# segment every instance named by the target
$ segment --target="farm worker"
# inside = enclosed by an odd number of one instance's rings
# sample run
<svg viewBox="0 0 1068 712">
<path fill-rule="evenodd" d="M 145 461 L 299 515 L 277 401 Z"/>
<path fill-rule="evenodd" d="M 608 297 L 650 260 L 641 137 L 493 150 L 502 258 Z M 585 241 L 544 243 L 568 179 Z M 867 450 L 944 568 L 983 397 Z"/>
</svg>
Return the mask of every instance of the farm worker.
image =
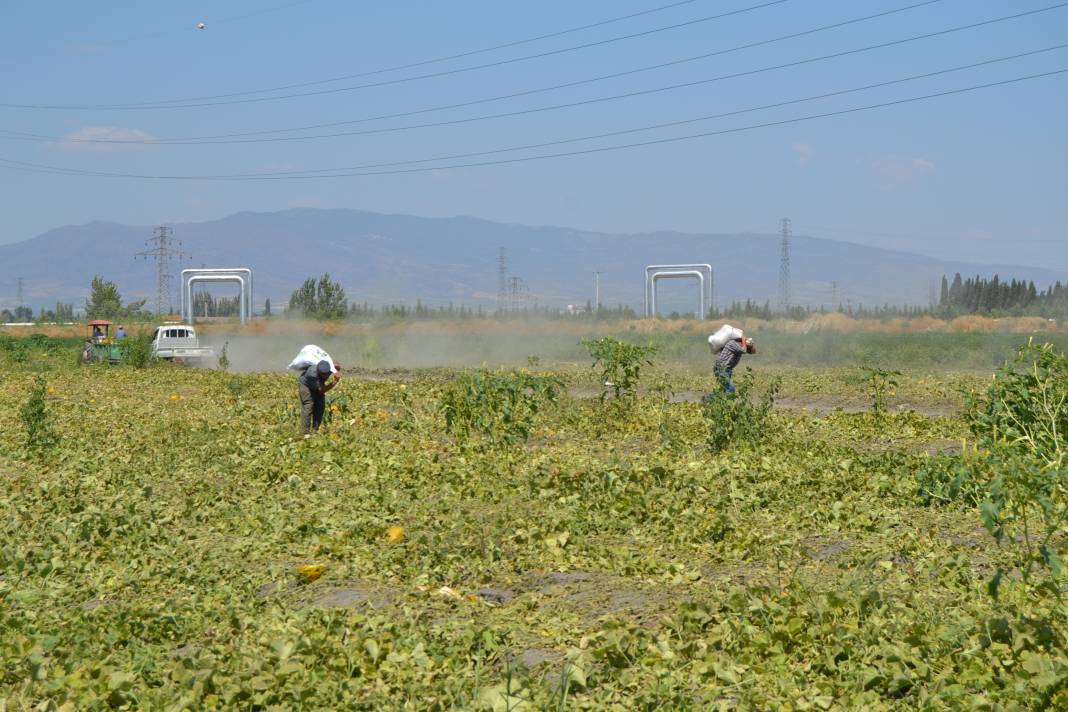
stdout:
<svg viewBox="0 0 1068 712">
<path fill-rule="evenodd" d="M 738 338 L 727 341 L 723 348 L 716 356 L 713 371 L 726 393 L 734 394 L 737 390 L 732 381 L 733 371 L 745 354 L 756 354 L 755 340 L 742 336 Z"/>
<path fill-rule="evenodd" d="M 122 339 L 126 338 L 126 332 L 123 325 L 119 325 L 116 334 L 116 339 Z"/>
<path fill-rule="evenodd" d="M 103 332 L 99 325 L 93 325 L 93 337 L 94 341 L 98 342 L 102 341 L 103 337 Z"/>
<path fill-rule="evenodd" d="M 302 408 L 302 426 L 305 433 L 309 432 L 313 427 L 316 431 L 320 428 L 325 410 L 325 393 L 334 388 L 340 380 L 340 367 L 334 375 L 333 380 L 329 380 L 332 370 L 329 362 L 323 360 L 306 368 L 299 378 L 299 395 Z"/>
</svg>

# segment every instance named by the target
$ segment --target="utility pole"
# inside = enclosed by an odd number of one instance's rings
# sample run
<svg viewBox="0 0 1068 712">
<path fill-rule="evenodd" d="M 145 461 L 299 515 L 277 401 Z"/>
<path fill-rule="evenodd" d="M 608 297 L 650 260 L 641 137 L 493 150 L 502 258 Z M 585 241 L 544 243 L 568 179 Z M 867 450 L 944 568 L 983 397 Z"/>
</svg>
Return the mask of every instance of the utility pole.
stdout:
<svg viewBox="0 0 1068 712">
<path fill-rule="evenodd" d="M 791 306 L 791 285 L 789 248 L 791 233 L 791 220 L 784 217 L 781 221 L 781 250 L 779 284 L 779 302 L 780 308 L 784 313 L 788 312 Z"/>
<path fill-rule="evenodd" d="M 155 229 L 153 237 L 146 241 L 146 250 L 135 254 L 135 258 L 140 257 L 146 259 L 152 258 L 156 260 L 158 269 L 157 280 L 157 316 L 163 315 L 165 303 L 168 314 L 170 311 L 171 281 L 172 277 L 169 264 L 171 259 L 182 259 L 188 257 L 181 249 L 181 243 L 174 239 L 172 229 L 165 226 L 160 226 Z"/>
<path fill-rule="evenodd" d="M 838 302 L 838 285 L 837 281 L 831 281 L 831 311 L 837 311 L 839 307 Z"/>
<path fill-rule="evenodd" d="M 507 276 L 506 253 L 504 247 L 500 247 L 498 258 L 498 283 L 497 306 L 497 313 L 501 314 L 505 309 L 507 297 Z"/>
<path fill-rule="evenodd" d="M 24 282 L 23 277 L 19 276 L 17 280 L 17 306 L 19 307 L 23 306 L 24 288 Z"/>
<path fill-rule="evenodd" d="M 599 312 L 601 307 L 600 290 L 600 275 L 603 273 L 600 271 L 594 271 L 595 281 L 595 298 L 594 307 L 596 312 Z"/>
</svg>

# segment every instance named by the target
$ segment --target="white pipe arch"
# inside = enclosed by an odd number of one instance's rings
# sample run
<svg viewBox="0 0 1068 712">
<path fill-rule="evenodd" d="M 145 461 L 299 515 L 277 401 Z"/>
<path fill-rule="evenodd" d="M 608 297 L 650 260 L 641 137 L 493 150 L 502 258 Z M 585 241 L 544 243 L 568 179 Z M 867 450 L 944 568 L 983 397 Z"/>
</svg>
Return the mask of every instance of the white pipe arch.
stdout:
<svg viewBox="0 0 1068 712">
<path fill-rule="evenodd" d="M 213 282 L 236 283 L 240 286 L 239 303 L 240 323 L 245 324 L 250 316 L 251 306 L 248 296 L 248 283 L 243 276 L 235 274 L 207 274 L 205 275 L 191 275 L 186 278 L 183 288 L 184 296 L 182 318 L 188 323 L 192 324 L 195 318 L 193 307 L 193 284 L 201 282 Z"/>
<path fill-rule="evenodd" d="M 699 270 L 675 270 L 671 271 L 657 271 L 652 274 L 651 279 L 652 284 L 651 289 L 651 299 L 650 304 L 651 316 L 657 315 L 657 284 L 660 279 L 673 279 L 696 278 L 700 285 L 698 318 L 704 319 L 707 312 L 707 306 L 705 301 L 706 281 L 705 275 Z"/>
<path fill-rule="evenodd" d="M 696 278 L 699 284 L 699 304 L 698 319 L 705 320 L 712 303 L 713 272 L 711 265 L 706 263 L 697 263 L 693 264 L 657 265 L 650 265 L 645 268 L 645 317 L 655 317 L 657 313 L 657 284 L 660 279 Z"/>
<path fill-rule="evenodd" d="M 181 295 L 182 314 L 183 320 L 187 319 L 191 323 L 194 317 L 193 310 L 193 282 L 236 282 L 241 286 L 240 304 L 240 319 L 242 324 L 252 319 L 253 305 L 253 281 L 252 270 L 248 268 L 190 268 L 181 271 L 182 284 Z M 221 279 L 212 279 L 214 276 Z"/>
<path fill-rule="evenodd" d="M 187 281 L 189 276 L 196 275 L 240 275 L 246 279 L 246 318 L 251 320 L 253 308 L 253 279 L 252 270 L 248 268 L 189 268 L 182 271 L 182 293 L 184 313 L 192 313 L 192 290 L 188 288 Z"/>
</svg>

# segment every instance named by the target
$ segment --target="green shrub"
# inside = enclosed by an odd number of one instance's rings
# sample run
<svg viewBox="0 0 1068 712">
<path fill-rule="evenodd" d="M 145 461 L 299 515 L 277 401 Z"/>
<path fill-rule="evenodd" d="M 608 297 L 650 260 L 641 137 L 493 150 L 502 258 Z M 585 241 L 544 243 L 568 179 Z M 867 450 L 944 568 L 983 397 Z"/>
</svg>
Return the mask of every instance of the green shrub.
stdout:
<svg viewBox="0 0 1068 712">
<path fill-rule="evenodd" d="M 120 341 L 120 347 L 123 361 L 132 367 L 140 369 L 149 366 L 156 360 L 152 350 L 152 337 L 148 334 L 131 335 Z"/>
<path fill-rule="evenodd" d="M 886 400 L 888 396 L 893 395 L 895 389 L 898 385 L 898 378 L 902 375 L 900 371 L 890 370 L 874 367 L 862 366 L 863 379 L 867 386 L 871 404 L 871 412 L 878 416 L 886 413 Z"/>
<path fill-rule="evenodd" d="M 447 385 L 439 401 L 438 410 L 445 418 L 446 431 L 466 441 L 478 435 L 484 444 L 494 447 L 508 446 L 528 440 L 539 410 L 548 404 L 556 401 L 562 382 L 556 377 L 517 372 L 477 370 L 465 374 Z"/>
<path fill-rule="evenodd" d="M 966 420 L 980 448 L 1001 454 L 1017 455 L 1045 467 L 1058 468 L 1063 467 L 1068 449 L 1068 355 L 1055 350 L 1051 344 L 1029 344 L 1017 353 L 1015 359 L 1000 369 L 985 394 L 969 398 Z"/>
<path fill-rule="evenodd" d="M 25 444 L 28 452 L 33 455 L 40 456 L 55 447 L 58 441 L 53 424 L 53 418 L 46 401 L 47 383 L 44 376 L 39 375 L 35 380 L 28 397 L 21 407 L 19 413 L 25 432 Z"/>
<path fill-rule="evenodd" d="M 231 364 L 227 353 L 228 345 L 228 341 L 223 344 L 217 360 L 217 368 L 221 371 L 226 372 L 229 368 Z"/>
<path fill-rule="evenodd" d="M 758 400 L 754 400 L 754 386 L 752 370 L 747 368 L 744 374 L 735 381 L 736 393 L 728 393 L 717 379 L 716 389 L 702 401 L 702 413 L 706 428 L 706 444 L 711 452 L 719 453 L 738 440 L 756 444 L 766 435 L 769 425 L 769 418 L 776 397 L 781 387 L 781 379 L 777 378 L 768 386 Z"/>
<path fill-rule="evenodd" d="M 976 459 L 972 472 L 979 478 L 985 470 L 989 472 L 986 495 L 979 508 L 983 523 L 999 545 L 1011 552 L 1014 566 L 1018 567 L 1026 586 L 1061 597 L 1063 538 L 1058 537 L 1068 520 L 1068 464 L 1065 460 L 1068 423 L 1068 356 L 1055 350 L 1051 344 L 1038 345 L 1032 342 L 1020 350 L 1014 360 L 1001 367 L 984 394 L 970 398 L 966 420 L 983 456 Z M 990 591 L 995 596 L 1006 572 L 999 568 L 990 583 Z M 1032 578 L 1037 568 L 1048 575 L 1038 582 Z"/>
<path fill-rule="evenodd" d="M 607 336 L 596 340 L 585 340 L 580 343 L 586 347 L 593 360 L 592 368 L 600 370 L 599 380 L 603 386 L 612 388 L 615 398 L 634 397 L 643 366 L 652 366 L 651 357 L 658 351 L 654 345 L 644 346 L 620 341 Z M 601 398 L 604 399 L 606 392 L 602 391 Z"/>
</svg>

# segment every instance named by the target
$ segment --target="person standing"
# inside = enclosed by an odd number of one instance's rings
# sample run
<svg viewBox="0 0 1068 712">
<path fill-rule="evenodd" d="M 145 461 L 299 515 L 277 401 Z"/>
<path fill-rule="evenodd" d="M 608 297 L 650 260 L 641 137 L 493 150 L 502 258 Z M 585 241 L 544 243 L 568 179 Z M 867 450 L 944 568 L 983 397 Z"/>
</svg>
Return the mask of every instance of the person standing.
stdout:
<svg viewBox="0 0 1068 712">
<path fill-rule="evenodd" d="M 325 394 L 336 386 L 340 380 L 340 367 L 331 379 L 332 368 L 329 362 L 324 359 L 315 364 L 311 365 L 304 370 L 298 380 L 298 388 L 302 411 L 302 428 L 305 433 L 309 433 L 311 429 L 319 430 L 325 411 Z"/>
<path fill-rule="evenodd" d="M 737 339 L 728 340 L 723 348 L 716 356 L 713 371 L 720 383 L 724 392 L 731 394 L 737 393 L 732 380 L 733 371 L 745 354 L 756 354 L 755 340 L 742 336 Z"/>
<path fill-rule="evenodd" d="M 123 325 L 119 325 L 116 335 L 116 339 L 124 339 L 127 335 Z"/>
</svg>

